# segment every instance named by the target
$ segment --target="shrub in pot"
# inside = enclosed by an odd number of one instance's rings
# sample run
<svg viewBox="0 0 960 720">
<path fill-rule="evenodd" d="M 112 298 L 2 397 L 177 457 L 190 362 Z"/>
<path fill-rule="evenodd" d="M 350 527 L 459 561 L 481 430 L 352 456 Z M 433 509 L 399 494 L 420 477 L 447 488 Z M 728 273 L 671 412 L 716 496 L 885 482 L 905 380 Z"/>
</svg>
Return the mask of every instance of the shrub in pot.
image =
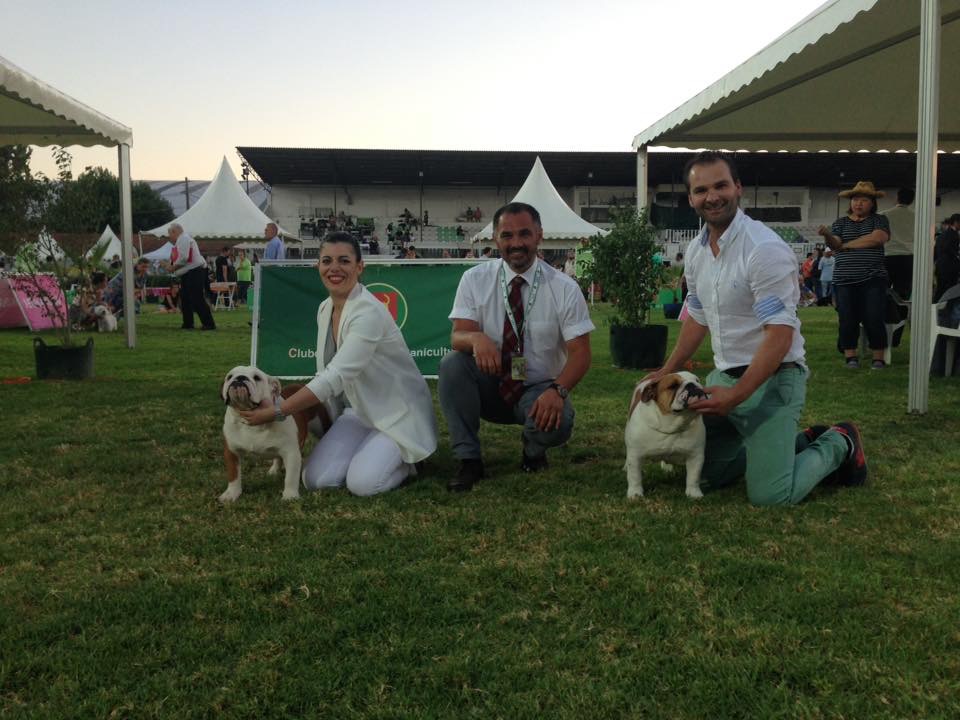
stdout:
<svg viewBox="0 0 960 720">
<path fill-rule="evenodd" d="M 99 209 L 85 199 L 66 191 L 72 180 L 69 153 L 59 148 L 53 152 L 60 171 L 58 180 L 50 180 L 42 175 L 32 176 L 25 164 L 30 155 L 13 146 L 1 148 L 7 171 L 0 174 L 0 196 L 5 198 L 6 206 L 0 216 L 0 233 L 5 241 L 17 247 L 10 282 L 27 302 L 28 312 L 46 321 L 58 342 L 49 344 L 39 337 L 34 339 L 37 378 L 80 378 L 93 376 L 93 342 L 90 337 L 76 343 L 67 300 L 74 288 L 89 287 L 91 271 L 99 268 L 107 245 L 95 247 L 98 237 L 93 234 L 80 235 L 61 247 L 47 227 L 49 222 L 60 223 L 63 217 L 80 224 Z"/>
<path fill-rule="evenodd" d="M 621 208 L 612 211 L 613 227 L 605 236 L 598 235 L 590 240 L 587 247 L 592 256 L 592 262 L 588 269 L 589 280 L 602 286 L 614 312 L 610 329 L 612 363 L 617 367 L 637 369 L 662 366 L 666 352 L 667 326 L 648 324 L 649 313 L 658 296 L 664 277 L 664 267 L 656 256 L 659 251 L 656 228 L 649 224 L 648 209 L 638 213 L 635 208 Z"/>
</svg>

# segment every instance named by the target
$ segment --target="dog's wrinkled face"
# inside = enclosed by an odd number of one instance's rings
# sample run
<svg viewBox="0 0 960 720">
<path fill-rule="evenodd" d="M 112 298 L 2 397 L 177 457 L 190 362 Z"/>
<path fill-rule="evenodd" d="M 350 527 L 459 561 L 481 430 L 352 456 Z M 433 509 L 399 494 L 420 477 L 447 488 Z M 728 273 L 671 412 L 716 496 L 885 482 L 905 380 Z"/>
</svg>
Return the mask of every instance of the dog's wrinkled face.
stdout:
<svg viewBox="0 0 960 720">
<path fill-rule="evenodd" d="M 280 395 L 280 382 L 256 368 L 251 366 L 237 366 L 228 372 L 221 387 L 221 397 L 225 404 L 237 410 L 248 410 L 256 408 L 265 400 L 271 400 Z"/>
<path fill-rule="evenodd" d="M 663 414 L 682 413 L 691 402 L 707 397 L 699 380 L 693 373 L 683 371 L 667 375 L 656 382 L 648 382 L 640 383 L 636 388 L 630 410 L 630 415 L 638 402 L 646 403 L 654 401 Z"/>
</svg>

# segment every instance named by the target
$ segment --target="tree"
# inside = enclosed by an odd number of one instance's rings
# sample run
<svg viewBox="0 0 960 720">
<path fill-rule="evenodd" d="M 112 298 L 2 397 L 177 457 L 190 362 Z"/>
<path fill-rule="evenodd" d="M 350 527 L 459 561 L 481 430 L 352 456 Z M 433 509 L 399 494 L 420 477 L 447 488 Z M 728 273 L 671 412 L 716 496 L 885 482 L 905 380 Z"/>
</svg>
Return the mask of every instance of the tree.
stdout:
<svg viewBox="0 0 960 720">
<path fill-rule="evenodd" d="M 29 162 L 31 155 L 31 148 L 24 146 L 0 146 L 0 249 L 12 253 L 24 238 L 37 231 L 42 223 L 41 219 L 47 198 L 48 188 L 42 177 L 34 177 L 30 171 Z"/>
<path fill-rule="evenodd" d="M 111 171 L 100 167 L 87 169 L 74 180 L 68 179 L 62 184 L 56 204 L 50 210 L 47 227 L 54 232 L 77 232 L 100 233 L 107 224 L 116 230 L 120 230 L 119 180 Z M 150 229 L 173 219 L 174 213 L 169 203 L 145 182 L 135 182 L 131 189 L 132 220 L 133 232 Z"/>
</svg>

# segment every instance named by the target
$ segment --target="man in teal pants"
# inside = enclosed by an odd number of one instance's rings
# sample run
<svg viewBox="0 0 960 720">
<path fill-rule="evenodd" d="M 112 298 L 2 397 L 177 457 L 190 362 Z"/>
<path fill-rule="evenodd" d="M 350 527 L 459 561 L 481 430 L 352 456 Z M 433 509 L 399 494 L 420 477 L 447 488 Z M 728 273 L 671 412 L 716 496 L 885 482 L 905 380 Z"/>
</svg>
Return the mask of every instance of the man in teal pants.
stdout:
<svg viewBox="0 0 960 720">
<path fill-rule="evenodd" d="M 708 151 L 696 155 L 683 171 L 690 204 L 705 222 L 701 234 L 691 242 L 685 257 L 688 316 L 684 321 L 675 348 L 663 367 L 647 378 L 652 380 L 683 368 L 709 332 L 715 365 L 706 382 L 708 397 L 689 406 L 704 415 L 707 431 L 706 454 L 703 472 L 704 486 L 715 489 L 745 475 L 749 500 L 755 505 L 783 505 L 799 503 L 825 477 L 845 485 L 861 485 L 866 481 L 867 467 L 859 429 L 851 422 L 808 428 L 797 436 L 797 428 L 805 400 L 807 373 L 803 339 L 796 310 L 799 293 L 795 253 L 769 228 L 745 215 L 738 207 L 742 191 L 736 167 L 728 156 Z"/>
</svg>

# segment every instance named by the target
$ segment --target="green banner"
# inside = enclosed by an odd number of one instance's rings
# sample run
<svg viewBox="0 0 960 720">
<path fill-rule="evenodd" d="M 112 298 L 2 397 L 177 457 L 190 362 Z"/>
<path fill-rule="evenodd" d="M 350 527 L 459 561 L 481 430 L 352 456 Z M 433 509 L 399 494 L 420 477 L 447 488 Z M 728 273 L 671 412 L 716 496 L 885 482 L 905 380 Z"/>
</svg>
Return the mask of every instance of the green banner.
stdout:
<svg viewBox="0 0 960 720">
<path fill-rule="evenodd" d="M 255 319 L 251 363 L 270 375 L 288 379 L 313 377 L 316 373 L 317 308 L 327 294 L 314 263 L 285 262 L 281 263 L 262 262 L 257 267 L 257 291 L 255 297 Z M 461 275 L 475 263 L 400 261 L 395 264 L 367 262 L 360 282 L 385 303 L 397 322 L 421 374 L 436 377 L 440 360 L 450 348 L 451 323 L 448 317 Z"/>
</svg>

